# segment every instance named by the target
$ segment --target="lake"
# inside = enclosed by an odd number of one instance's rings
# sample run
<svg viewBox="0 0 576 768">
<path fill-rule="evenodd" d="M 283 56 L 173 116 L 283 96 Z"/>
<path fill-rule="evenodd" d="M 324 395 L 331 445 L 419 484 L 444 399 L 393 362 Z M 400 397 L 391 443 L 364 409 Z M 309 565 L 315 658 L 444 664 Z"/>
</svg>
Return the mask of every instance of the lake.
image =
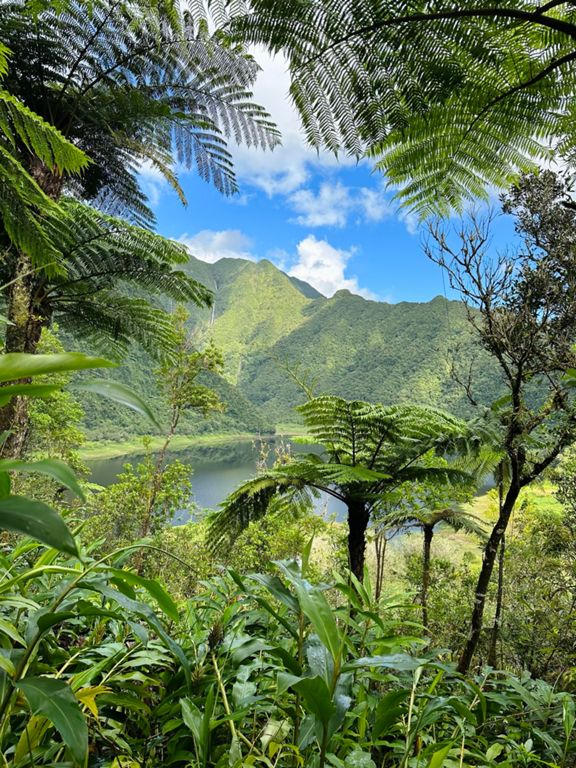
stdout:
<svg viewBox="0 0 576 768">
<path fill-rule="evenodd" d="M 201 509 L 213 509 L 244 481 L 254 476 L 257 470 L 258 448 L 251 440 L 236 440 L 228 443 L 210 446 L 196 446 L 169 454 L 168 459 L 176 459 L 190 466 L 192 474 L 193 500 Z M 91 481 L 104 486 L 111 484 L 126 463 L 135 464 L 141 460 L 142 456 L 125 456 L 88 462 L 92 472 Z M 345 520 L 346 508 L 342 503 L 324 493 L 315 503 L 317 513 L 330 516 L 335 515 L 337 520 Z M 295 444 L 284 441 L 293 453 L 314 451 L 314 447 Z M 270 461 L 274 459 L 274 440 L 264 443 L 270 450 Z M 174 521 L 183 522 L 182 518 Z"/>
</svg>

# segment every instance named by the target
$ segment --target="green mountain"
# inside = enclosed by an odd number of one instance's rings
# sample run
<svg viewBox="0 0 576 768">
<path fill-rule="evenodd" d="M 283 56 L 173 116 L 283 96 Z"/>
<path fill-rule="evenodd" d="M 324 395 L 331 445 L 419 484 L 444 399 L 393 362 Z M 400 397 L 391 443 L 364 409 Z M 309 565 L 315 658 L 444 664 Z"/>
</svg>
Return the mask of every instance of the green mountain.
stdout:
<svg viewBox="0 0 576 768">
<path fill-rule="evenodd" d="M 429 302 L 389 304 L 365 299 L 344 290 L 327 299 L 306 282 L 287 276 L 270 262 L 226 259 L 210 264 L 191 258 L 187 271 L 214 291 L 215 299 L 212 309 L 190 308 L 192 326 L 200 342 L 212 339 L 223 352 L 225 360 L 224 380 L 211 380 L 228 404 L 227 413 L 205 420 L 192 416 L 184 423 L 184 431 L 267 431 L 278 423 L 296 421 L 293 407 L 305 398 L 289 371 L 295 371 L 315 383 L 315 391 L 386 403 L 409 402 L 434 405 L 466 416 L 470 409 L 463 387 L 455 383 L 450 371 L 453 365 L 462 380 L 471 374 L 476 398 L 488 404 L 502 392 L 496 367 L 472 337 L 463 304 L 438 297 Z M 148 426 L 132 415 L 90 403 L 86 423 L 92 435 L 114 439 L 148 430 Z M 117 376 L 144 394 L 161 413 L 162 407 L 155 391 L 152 362 L 140 351 L 134 350 Z"/>
</svg>

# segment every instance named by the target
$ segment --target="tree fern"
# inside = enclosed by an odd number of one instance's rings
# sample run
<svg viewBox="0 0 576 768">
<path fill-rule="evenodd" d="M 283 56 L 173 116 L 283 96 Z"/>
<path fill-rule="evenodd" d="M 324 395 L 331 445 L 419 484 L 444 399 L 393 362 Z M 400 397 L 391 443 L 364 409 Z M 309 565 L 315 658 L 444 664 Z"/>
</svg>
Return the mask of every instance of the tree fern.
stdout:
<svg viewBox="0 0 576 768">
<path fill-rule="evenodd" d="M 288 501 L 295 495 L 323 491 L 347 505 L 349 534 L 348 543 L 350 566 L 357 577 L 361 578 L 364 564 L 365 533 L 371 513 L 381 505 L 384 495 L 403 482 L 428 479 L 437 483 L 459 483 L 471 479 L 468 474 L 443 462 L 434 463 L 429 454 L 453 451 L 460 440 L 471 435 L 466 423 L 438 410 L 414 406 L 385 406 L 359 401 L 349 401 L 333 396 L 321 396 L 310 400 L 300 407 L 311 442 L 321 445 L 323 452 L 321 456 L 314 454 L 298 455 L 290 462 L 267 470 L 238 488 L 223 504 L 211 525 L 210 535 L 213 546 L 217 547 L 230 542 L 252 521 L 266 514 L 273 499 L 280 497 Z"/>
<path fill-rule="evenodd" d="M 265 147 L 275 146 L 279 135 L 262 108 L 252 103 L 250 89 L 258 70 L 256 63 L 236 44 L 208 31 L 208 24 L 176 3 L 143 4 L 129 0 L 98 0 L 89 3 L 72 0 L 32 8 L 19 0 L 0 0 L 0 38 L 12 49 L 14 66 L 7 77 L 7 89 L 34 111 L 50 120 L 64 135 L 90 156 L 92 163 L 83 175 L 68 183 L 71 190 L 117 214 L 132 215 L 140 222 L 152 220 L 138 185 L 138 166 L 148 160 L 181 193 L 173 166 L 195 167 L 200 176 L 227 194 L 237 189 L 227 140 Z"/>
<path fill-rule="evenodd" d="M 576 134 L 572 117 L 576 52 L 576 12 L 573 3 L 555 2 L 543 5 L 535 0 L 501 0 L 493 5 L 472 0 L 439 3 L 431 0 L 304 0 L 297 4 L 274 0 L 253 0 L 250 13 L 234 21 L 232 26 L 251 42 L 265 44 L 274 51 L 283 51 L 289 59 L 292 78 L 292 97 L 300 113 L 308 139 L 314 145 L 359 156 L 368 153 L 397 189 L 399 199 L 421 214 L 441 213 L 486 193 L 491 186 L 506 186 L 520 171 L 532 169 L 537 162 L 550 155 L 550 146 L 560 143 L 561 151 L 570 156 L 576 152 Z"/>
<path fill-rule="evenodd" d="M 46 230 L 58 236 L 60 272 L 43 272 L 36 275 L 31 315 L 40 327 L 56 319 L 62 328 L 81 338 L 89 338 L 94 345 L 115 357 L 122 356 L 131 341 L 139 342 L 156 357 L 168 358 L 174 346 L 174 327 L 167 312 L 150 303 L 149 296 L 165 296 L 177 302 L 193 302 L 199 305 L 211 303 L 211 292 L 177 267 L 187 262 L 188 254 L 184 246 L 70 199 L 64 199 L 58 208 L 65 216 L 46 217 Z M 11 273 L 9 258 L 0 268 L 0 281 L 7 282 Z"/>
<path fill-rule="evenodd" d="M 58 259 L 59 253 L 57 246 L 45 228 L 43 218 L 45 213 L 50 212 L 54 220 L 64 215 L 43 191 L 28 171 L 19 156 L 18 150 L 24 148 L 31 158 L 30 163 L 41 162 L 54 173 L 75 173 L 88 166 L 88 158 L 58 131 L 4 89 L 0 87 L 0 219 L 10 242 L 40 264 L 45 266 Z M 8 71 L 10 50 L 0 43 L 0 83 Z"/>
</svg>

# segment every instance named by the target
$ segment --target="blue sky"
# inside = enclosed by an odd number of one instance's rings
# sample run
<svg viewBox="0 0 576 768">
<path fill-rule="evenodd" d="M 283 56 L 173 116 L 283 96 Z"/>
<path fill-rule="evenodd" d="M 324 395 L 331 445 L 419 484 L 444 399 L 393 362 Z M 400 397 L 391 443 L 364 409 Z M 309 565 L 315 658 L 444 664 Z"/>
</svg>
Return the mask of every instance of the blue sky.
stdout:
<svg viewBox="0 0 576 768">
<path fill-rule="evenodd" d="M 440 294 L 451 294 L 440 269 L 426 259 L 421 248 L 421 232 L 415 219 L 391 201 L 392 194 L 385 189 L 385 179 L 367 164 L 316 152 L 307 146 L 301 134 L 297 117 L 287 98 L 289 82 L 283 60 L 256 55 L 263 68 L 254 89 L 255 101 L 267 108 L 282 132 L 283 144 L 271 153 L 239 146 L 232 149 L 240 190 L 239 195 L 227 199 L 189 171 L 179 177 L 189 203 L 185 208 L 156 172 L 145 168 L 140 178 L 156 213 L 159 233 L 183 241 L 196 257 L 210 261 L 226 256 L 255 259 L 268 258 L 285 271 L 307 281 L 327 297 L 343 287 L 369 298 L 385 301 L 426 301 Z M 512 229 L 509 222 L 499 224 L 498 242 Z"/>
</svg>

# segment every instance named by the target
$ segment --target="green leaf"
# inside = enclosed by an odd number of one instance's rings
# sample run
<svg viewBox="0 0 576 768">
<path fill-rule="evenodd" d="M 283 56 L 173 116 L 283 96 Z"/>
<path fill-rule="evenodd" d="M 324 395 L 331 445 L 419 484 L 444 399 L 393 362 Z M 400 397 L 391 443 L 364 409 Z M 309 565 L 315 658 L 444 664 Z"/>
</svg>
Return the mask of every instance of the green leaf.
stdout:
<svg viewBox="0 0 576 768">
<path fill-rule="evenodd" d="M 115 367 L 116 364 L 101 358 L 92 357 L 79 353 L 63 353 L 44 355 L 36 355 L 24 353 L 9 353 L 0 356 L 0 382 L 18 380 L 51 373 L 106 367 Z"/>
<path fill-rule="evenodd" d="M 105 397 L 129 408 L 148 418 L 155 426 L 160 427 L 159 423 L 151 410 L 145 401 L 136 393 L 127 386 L 123 384 L 102 379 L 100 380 L 96 379 L 91 381 L 78 383 L 74 385 L 75 389 L 91 392 Z"/>
<path fill-rule="evenodd" d="M 49 719 L 57 729 L 66 745 L 69 747 L 74 759 L 77 763 L 84 764 L 87 755 L 88 745 L 88 729 L 78 701 L 69 686 L 64 681 L 45 677 L 29 677 L 14 683 L 15 687 L 24 693 L 34 715 L 42 715 Z"/>
<path fill-rule="evenodd" d="M 292 688 L 301 695 L 305 703 L 307 711 L 314 715 L 326 728 L 330 720 L 336 713 L 336 708 L 333 702 L 328 688 L 323 678 L 319 676 L 311 677 L 299 677 L 284 673 L 278 674 L 278 693 L 280 694 L 289 688 Z"/>
<path fill-rule="evenodd" d="M 405 654 L 396 654 L 368 657 L 363 657 L 347 663 L 344 668 L 346 670 L 368 667 L 382 667 L 389 668 L 400 671 L 412 671 L 427 664 L 428 660 L 415 657 Z"/>
<path fill-rule="evenodd" d="M 48 459 L 30 462 L 14 459 L 0 459 L 0 472 L 5 472 L 14 471 L 28 473 L 36 473 L 45 475 L 55 480 L 70 490 L 80 499 L 84 500 L 84 493 L 73 471 L 68 465 L 61 461 L 56 459 Z"/>
<path fill-rule="evenodd" d="M 296 588 L 302 611 L 310 621 L 316 633 L 322 642 L 330 652 L 336 665 L 340 657 L 343 644 L 342 636 L 335 620 L 333 611 L 323 594 L 316 590 L 308 591 L 298 584 Z"/>
<path fill-rule="evenodd" d="M 442 768 L 445 759 L 448 755 L 452 747 L 452 742 L 449 743 L 433 753 L 427 765 L 427 768 Z"/>
<path fill-rule="evenodd" d="M 15 642 L 25 647 L 26 643 L 24 639 L 20 634 L 15 626 L 4 618 L 0 618 L 0 633 L 3 633 L 9 637 Z"/>
<path fill-rule="evenodd" d="M 11 482 L 10 475 L 6 472 L 0 472 L 0 499 L 4 499 L 10 496 L 11 490 Z"/>
<path fill-rule="evenodd" d="M 146 590 L 166 615 L 175 622 L 179 621 L 179 612 L 177 606 L 170 596 L 156 580 L 144 578 L 135 573 L 113 568 L 109 568 L 110 571 L 116 579 L 120 580 L 131 586 L 139 586 Z"/>
<path fill-rule="evenodd" d="M 144 619 L 148 625 L 152 627 L 165 645 L 179 661 L 185 674 L 187 681 L 189 681 L 191 672 L 190 667 L 190 662 L 182 648 L 166 631 L 163 625 L 150 606 L 138 601 L 134 600 L 106 584 L 90 581 L 79 583 L 79 587 L 96 591 L 115 602 L 126 611 Z"/>
<path fill-rule="evenodd" d="M 492 762 L 502 753 L 504 749 L 504 744 L 497 742 L 491 745 L 486 752 L 486 761 Z"/>
<path fill-rule="evenodd" d="M 61 385 L 57 384 L 33 384 L 21 383 L 23 384 L 9 385 L 0 388 L 0 408 L 5 405 L 15 396 L 40 397 L 46 397 L 57 391 L 61 390 Z"/>
<path fill-rule="evenodd" d="M 0 500 L 0 529 L 9 530 L 29 536 L 57 550 L 77 556 L 78 552 L 76 544 L 72 535 L 61 516 L 53 509 L 44 503 L 19 496 L 11 496 Z"/>
<path fill-rule="evenodd" d="M 410 690 L 406 689 L 396 691 L 392 691 L 380 698 L 376 709 L 374 725 L 372 731 L 372 735 L 374 739 L 378 739 L 383 735 L 387 735 L 390 728 L 401 721 L 401 717 L 403 710 L 402 703 L 407 700 L 410 694 Z"/>
</svg>

